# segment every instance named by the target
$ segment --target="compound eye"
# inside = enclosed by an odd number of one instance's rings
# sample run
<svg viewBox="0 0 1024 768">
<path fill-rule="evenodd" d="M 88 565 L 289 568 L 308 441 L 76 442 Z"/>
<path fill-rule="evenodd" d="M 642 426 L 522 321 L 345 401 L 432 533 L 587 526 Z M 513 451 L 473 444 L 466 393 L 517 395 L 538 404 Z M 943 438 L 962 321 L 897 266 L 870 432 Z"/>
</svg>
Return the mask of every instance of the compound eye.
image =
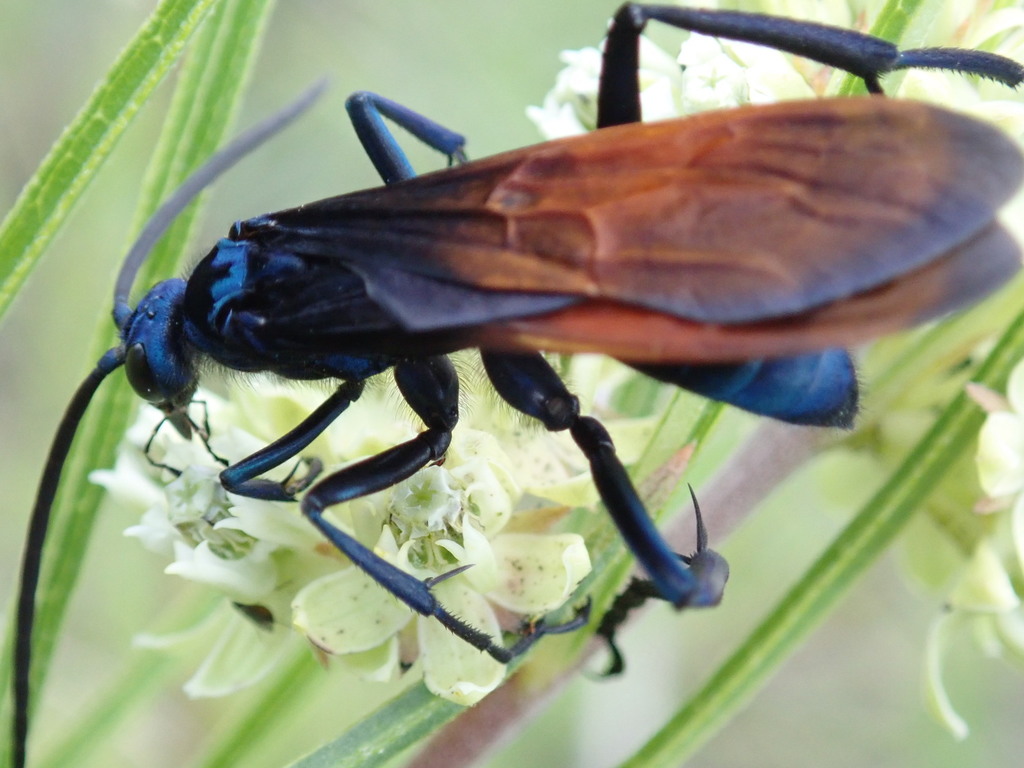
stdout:
<svg viewBox="0 0 1024 768">
<path fill-rule="evenodd" d="M 128 348 L 124 364 L 127 379 L 136 393 L 145 400 L 151 403 L 158 404 L 164 402 L 166 398 L 157 385 L 152 369 L 149 364 L 144 345 L 141 343 L 137 343 Z"/>
</svg>

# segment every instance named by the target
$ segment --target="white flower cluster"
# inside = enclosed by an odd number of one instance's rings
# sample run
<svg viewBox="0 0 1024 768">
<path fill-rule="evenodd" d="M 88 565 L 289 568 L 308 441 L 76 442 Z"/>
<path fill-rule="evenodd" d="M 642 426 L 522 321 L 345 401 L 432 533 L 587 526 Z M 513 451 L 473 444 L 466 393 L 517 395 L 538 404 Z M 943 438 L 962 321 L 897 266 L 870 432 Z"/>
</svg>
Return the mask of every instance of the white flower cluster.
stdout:
<svg viewBox="0 0 1024 768">
<path fill-rule="evenodd" d="M 1006 397 L 972 384 L 971 395 L 989 412 L 979 434 L 976 462 L 979 481 L 987 498 L 978 505 L 977 512 L 986 517 L 984 531 L 947 594 L 945 611 L 933 624 L 926 655 L 927 689 L 929 702 L 941 720 L 958 739 L 968 734 L 968 725 L 956 712 L 942 682 L 941 663 L 946 640 L 967 622 L 990 656 L 1024 660 L 1024 614 L 1019 586 L 1024 578 L 1024 367 L 1023 363 L 1017 365 L 1010 377 Z"/>
<path fill-rule="evenodd" d="M 138 449 L 150 438 L 158 413 L 144 409 L 114 470 L 94 472 L 93 480 L 105 486 L 115 502 L 144 508 L 140 523 L 125 532 L 170 561 L 165 572 L 209 586 L 242 610 L 225 611 L 223 634 L 185 690 L 193 696 L 221 695 L 255 682 L 274 666 L 284 651 L 293 625 L 320 652 L 369 679 L 388 680 L 418 657 L 428 688 L 439 695 L 462 704 L 473 704 L 502 682 L 506 667 L 457 638 L 436 621 L 418 616 L 335 550 L 302 518 L 297 504 L 265 501 L 225 493 L 218 480 L 219 466 L 198 439 L 187 443 L 165 426 L 154 441 L 150 455 L 181 473 L 163 486 Z M 433 587 L 446 609 L 500 640 L 502 631 L 561 607 L 590 569 L 589 553 L 578 533 L 552 531 L 571 504 L 594 500 L 578 459 L 557 436 L 525 427 L 503 407 L 480 398 L 456 430 L 443 465 L 429 466 L 395 487 L 328 509 L 330 520 L 386 560 L 422 579 L 435 578 L 464 566 L 473 566 Z M 230 402 L 202 393 L 211 426 L 210 449 L 232 463 L 240 460 L 299 422 L 323 397 L 314 392 L 272 384 L 234 392 Z M 420 425 L 391 388 L 373 386 L 304 453 L 323 462 L 325 474 L 413 437 Z M 297 462 L 293 460 L 268 475 L 281 481 Z"/>
</svg>

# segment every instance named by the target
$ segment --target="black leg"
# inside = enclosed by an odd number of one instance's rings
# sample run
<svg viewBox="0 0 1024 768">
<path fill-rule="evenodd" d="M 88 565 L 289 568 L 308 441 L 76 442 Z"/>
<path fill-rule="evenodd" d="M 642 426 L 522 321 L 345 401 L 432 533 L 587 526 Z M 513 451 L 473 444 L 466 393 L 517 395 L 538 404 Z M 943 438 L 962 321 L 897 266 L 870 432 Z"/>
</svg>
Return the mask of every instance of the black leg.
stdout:
<svg viewBox="0 0 1024 768">
<path fill-rule="evenodd" d="M 353 126 L 364 148 L 385 184 L 410 178 L 416 175 L 403 151 L 382 118 L 386 117 L 432 148 L 449 157 L 449 163 L 466 161 L 464 153 L 465 137 L 395 102 L 373 93 L 362 91 L 351 95 L 346 104 Z"/>
<path fill-rule="evenodd" d="M 604 638 L 608 645 L 611 661 L 602 676 L 614 676 L 622 673 L 625 668 L 625 660 L 615 641 L 616 634 L 631 612 L 650 599 L 665 599 L 652 580 L 634 577 L 628 586 L 615 600 L 607 612 L 603 616 L 595 634 Z M 720 596 L 729 574 L 728 563 L 717 553 L 707 547 L 707 534 L 695 494 L 690 486 L 690 494 L 693 501 L 697 528 L 696 551 L 691 555 L 677 555 L 681 562 L 700 575 L 698 579 L 706 583 L 708 594 Z"/>
<path fill-rule="evenodd" d="M 202 423 L 195 422 L 187 411 L 183 415 L 185 422 L 190 426 L 188 438 L 194 435 L 198 436 L 210 457 L 216 462 L 225 467 L 229 466 L 228 461 L 216 453 L 210 445 L 210 431 L 208 407 L 206 402 L 201 400 L 193 400 L 191 404 L 201 406 L 204 414 Z M 164 424 L 169 423 L 169 417 L 164 417 L 155 427 L 143 449 L 143 453 L 149 465 L 157 469 L 166 470 L 175 477 L 181 476 L 181 470 L 177 468 L 156 460 L 152 455 L 153 445 Z"/>
<path fill-rule="evenodd" d="M 599 494 L 625 540 L 664 598 L 680 608 L 716 605 L 720 600 L 725 581 L 720 568 L 726 566 L 723 559 L 719 570 L 687 567 L 671 549 L 654 526 L 617 455 L 608 432 L 595 419 L 579 415 L 578 401 L 568 390 L 545 359 L 540 354 L 506 354 L 483 352 L 482 357 L 488 375 L 499 394 L 515 408 L 539 420 L 551 431 L 568 430 L 588 460 Z"/>
<path fill-rule="evenodd" d="M 935 48 L 901 51 L 891 42 L 851 30 L 808 22 L 744 12 L 695 9 L 664 5 L 647 5 L 627 3 L 618 10 L 608 31 L 598 97 L 598 128 L 640 121 L 639 86 L 637 81 L 639 36 L 648 22 L 654 20 L 685 30 L 763 45 L 810 59 L 848 72 L 862 79 L 869 92 L 882 93 L 879 77 L 889 72 L 910 68 L 932 68 L 984 76 L 1016 87 L 1024 78 L 1024 69 L 1014 61 L 990 53 L 960 49 Z"/>
<path fill-rule="evenodd" d="M 306 487 L 314 479 L 317 472 L 318 463 L 312 464 L 310 472 L 297 482 L 289 479 L 281 483 L 256 476 L 282 464 L 295 456 L 312 442 L 353 402 L 361 395 L 363 382 L 347 382 L 342 384 L 334 394 L 295 428 L 266 447 L 222 471 L 219 477 L 223 486 L 229 492 L 254 498 L 277 501 L 290 501 L 298 491 Z"/>
</svg>

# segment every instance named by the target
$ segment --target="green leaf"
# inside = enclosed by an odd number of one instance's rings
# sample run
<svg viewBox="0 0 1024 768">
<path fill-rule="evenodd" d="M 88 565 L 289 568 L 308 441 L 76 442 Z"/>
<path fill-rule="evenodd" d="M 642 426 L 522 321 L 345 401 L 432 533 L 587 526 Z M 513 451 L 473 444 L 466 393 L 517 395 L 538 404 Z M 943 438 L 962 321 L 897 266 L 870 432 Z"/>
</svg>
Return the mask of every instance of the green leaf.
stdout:
<svg viewBox="0 0 1024 768">
<path fill-rule="evenodd" d="M 0 253 L 16 250 L 20 267 L 10 274 L 4 290 L 14 290 L 61 223 L 130 120 L 183 49 L 213 4 L 212 0 L 167 0 L 154 12 L 43 163 L 0 230 Z M 223 140 L 239 104 L 272 3 L 268 0 L 227 0 L 218 5 L 199 34 L 180 79 L 172 111 L 154 158 L 138 219 L 146 219 L 158 201 Z M 53 510 L 37 601 L 32 678 L 33 702 L 37 701 L 102 496 L 102 490 L 88 482 L 88 474 L 97 467 L 110 466 L 137 401 L 122 379 L 116 376 L 99 391 L 78 429 L 75 445 L 63 469 L 61 485 Z M 182 225 L 164 239 L 160 258 L 152 259 L 140 275 L 146 281 L 152 273 L 168 274 L 171 259 L 184 252 L 188 226 Z M 111 345 L 113 334 L 108 308 L 97 318 L 97 331 L 92 347 L 96 359 Z M 9 666 L 4 666 L 4 686 L 8 685 Z M 0 312 L 6 294 L 0 291 Z"/>
<path fill-rule="evenodd" d="M 430 736 L 465 710 L 460 706 L 432 695 L 421 683 L 392 700 L 337 739 L 292 764 L 289 768 L 374 768 L 385 765 L 407 748 Z"/>
<path fill-rule="evenodd" d="M 212 6 L 215 0 L 164 0 L 146 22 L 57 141 L 19 196 L 14 206 L 0 225 L 0 319 L 18 290 L 134 117 L 180 55 L 184 47 Z"/>
</svg>

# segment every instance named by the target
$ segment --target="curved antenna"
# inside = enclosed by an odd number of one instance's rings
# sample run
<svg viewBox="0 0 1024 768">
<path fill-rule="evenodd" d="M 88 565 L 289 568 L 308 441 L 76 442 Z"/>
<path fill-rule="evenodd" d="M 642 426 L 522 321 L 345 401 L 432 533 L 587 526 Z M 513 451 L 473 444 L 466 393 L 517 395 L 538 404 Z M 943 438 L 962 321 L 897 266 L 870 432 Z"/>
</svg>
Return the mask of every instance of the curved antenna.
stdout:
<svg viewBox="0 0 1024 768">
<path fill-rule="evenodd" d="M 124 363 L 125 350 L 120 344 L 106 353 L 79 386 L 65 410 L 50 448 L 40 482 L 25 541 L 18 594 L 12 680 L 13 701 L 12 746 L 12 765 L 16 768 L 24 768 L 26 759 L 31 687 L 32 640 L 36 613 L 36 593 L 40 578 L 43 550 L 53 505 L 63 469 L 78 427 L 90 403 L 103 380 Z M 185 181 L 158 209 L 145 226 L 126 256 L 115 285 L 114 318 L 118 328 L 122 330 L 132 314 L 128 298 L 137 273 L 153 247 L 171 223 L 201 191 L 238 161 L 284 128 L 312 106 L 326 88 L 327 80 L 321 80 L 291 104 L 243 133 L 212 156 Z"/>
<path fill-rule="evenodd" d="M 80 385 L 66 408 L 51 446 L 39 485 L 24 547 L 18 596 L 12 679 L 14 707 L 13 720 L 12 765 L 16 768 L 24 768 L 25 762 L 31 685 L 32 638 L 36 609 L 36 592 L 40 576 L 43 548 L 48 529 L 51 510 L 63 468 L 79 423 L 99 386 L 106 376 L 122 364 L 124 359 L 124 350 L 120 346 L 108 351 Z"/>
<path fill-rule="evenodd" d="M 310 108 L 326 89 L 327 79 L 318 82 L 292 103 L 241 134 L 213 155 L 187 178 L 181 185 L 153 214 L 128 252 L 117 278 L 114 294 L 114 319 L 119 329 L 123 328 L 131 314 L 129 295 L 137 273 L 154 246 L 170 225 L 202 190 L 241 159 L 279 132 Z"/>
</svg>

